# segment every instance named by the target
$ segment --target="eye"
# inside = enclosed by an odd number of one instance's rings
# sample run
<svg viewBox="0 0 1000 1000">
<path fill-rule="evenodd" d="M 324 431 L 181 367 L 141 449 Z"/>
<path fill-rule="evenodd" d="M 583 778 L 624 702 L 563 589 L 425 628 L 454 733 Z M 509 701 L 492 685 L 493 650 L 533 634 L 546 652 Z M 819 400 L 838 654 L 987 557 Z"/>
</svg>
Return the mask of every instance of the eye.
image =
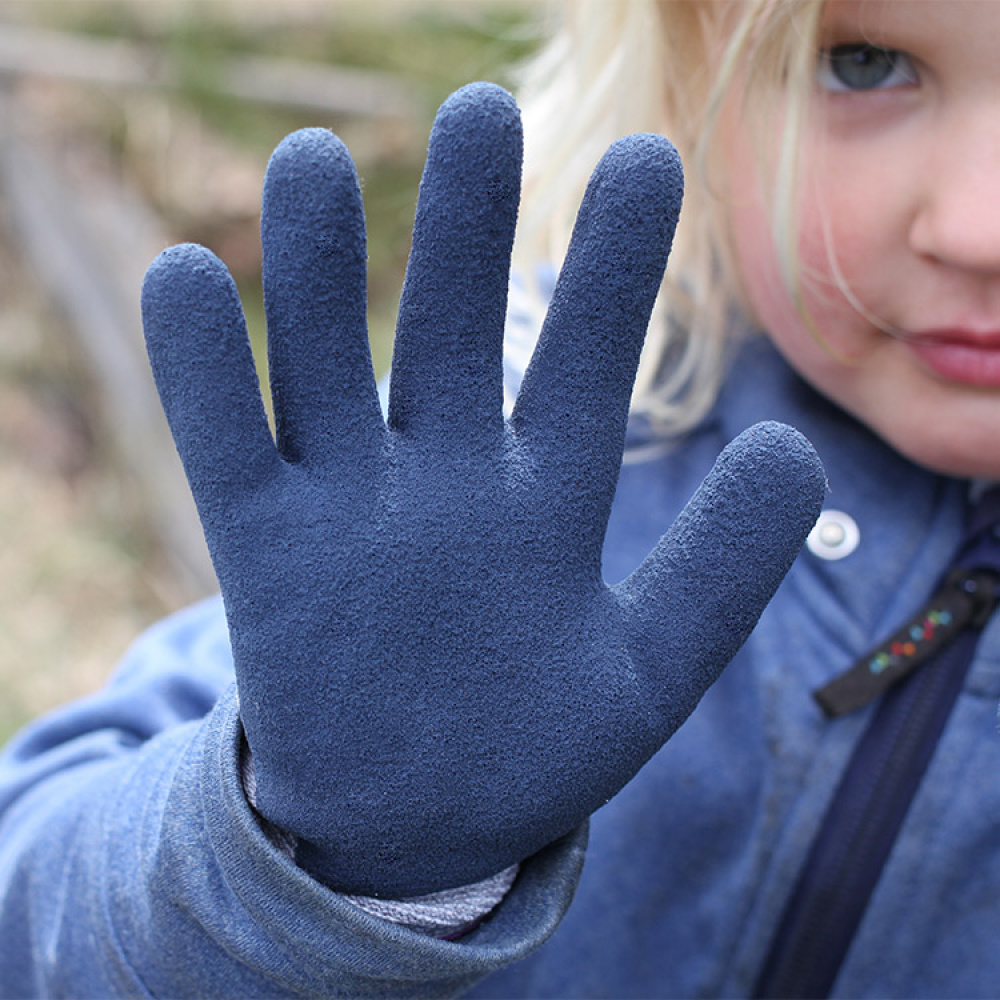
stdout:
<svg viewBox="0 0 1000 1000">
<path fill-rule="evenodd" d="M 817 72 L 818 83 L 824 89 L 835 92 L 868 91 L 885 89 L 916 84 L 918 76 L 911 57 L 902 51 L 883 48 L 865 43 L 839 45 L 821 52 Z"/>
</svg>

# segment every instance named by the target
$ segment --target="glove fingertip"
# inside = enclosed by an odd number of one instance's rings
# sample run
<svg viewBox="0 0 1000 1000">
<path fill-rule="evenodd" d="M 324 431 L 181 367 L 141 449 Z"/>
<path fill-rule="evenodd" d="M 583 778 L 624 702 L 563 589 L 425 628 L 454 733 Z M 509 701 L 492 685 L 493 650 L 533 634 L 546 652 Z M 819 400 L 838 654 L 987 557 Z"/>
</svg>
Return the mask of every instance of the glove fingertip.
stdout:
<svg viewBox="0 0 1000 1000">
<path fill-rule="evenodd" d="M 503 230 L 509 230 L 504 246 L 512 239 L 520 190 L 523 138 L 520 111 L 512 95 L 495 84 L 480 82 L 467 85 L 452 94 L 441 107 L 436 116 L 429 141 L 427 166 L 422 181 L 418 218 L 423 215 L 422 208 L 430 207 L 444 219 L 458 224 L 462 233 L 469 225 L 480 228 L 478 217 L 503 216 Z M 470 199 L 465 215 L 454 216 L 455 195 L 460 193 L 463 200 Z M 435 190 L 445 197 L 441 204 L 432 197 Z"/>
<path fill-rule="evenodd" d="M 304 159 L 318 161 L 332 157 L 338 160 L 345 158 L 350 159 L 350 155 L 346 145 L 335 132 L 327 128 L 319 127 L 309 127 L 296 130 L 285 136 L 277 145 L 271 155 L 269 163 L 269 170 L 275 168 L 280 169 L 288 162 L 298 162 Z"/>
<path fill-rule="evenodd" d="M 466 85 L 453 92 L 440 107 L 435 120 L 436 125 L 446 127 L 452 117 L 458 113 L 464 120 L 470 113 L 479 115 L 490 122 L 503 121 L 510 123 L 520 123 L 520 112 L 514 97 L 502 87 L 491 82 L 477 81 Z"/>
<path fill-rule="evenodd" d="M 781 528 L 797 551 L 819 514 L 828 486 L 823 464 L 811 442 L 800 432 L 791 426 L 775 421 L 764 421 L 745 430 L 730 443 L 720 456 L 712 475 L 739 477 L 744 483 L 749 502 L 755 501 L 759 508 L 782 523 Z"/>
<path fill-rule="evenodd" d="M 707 577 L 711 573 L 733 600 L 746 600 L 762 609 L 796 557 L 821 508 L 827 485 L 822 463 L 809 441 L 792 427 L 776 422 L 763 422 L 743 431 L 722 451 L 709 475 L 667 534 L 683 553 L 687 572 Z"/>
<path fill-rule="evenodd" d="M 611 183 L 621 190 L 628 190 L 631 199 L 643 205 L 651 218 L 665 219 L 675 223 L 681 207 L 684 187 L 684 173 L 681 158 L 673 144 L 663 135 L 652 133 L 636 133 L 618 140 L 610 146 L 595 169 L 592 182 L 599 187 Z"/>
<path fill-rule="evenodd" d="M 215 301 L 221 288 L 234 289 L 233 281 L 224 263 L 209 249 L 196 243 L 183 243 L 165 249 L 155 258 L 146 271 L 141 290 L 141 301 L 144 320 L 154 317 L 161 311 L 189 308 L 200 301 L 209 300 Z"/>
<path fill-rule="evenodd" d="M 323 229 L 329 226 L 329 191 L 330 187 L 347 189 L 360 201 L 360 191 L 356 167 L 347 146 L 334 132 L 325 128 L 314 127 L 295 131 L 285 137 L 274 150 L 268 163 L 264 181 L 262 222 L 266 230 L 268 223 L 279 222 L 287 217 L 294 218 L 298 227 L 313 221 Z"/>
</svg>

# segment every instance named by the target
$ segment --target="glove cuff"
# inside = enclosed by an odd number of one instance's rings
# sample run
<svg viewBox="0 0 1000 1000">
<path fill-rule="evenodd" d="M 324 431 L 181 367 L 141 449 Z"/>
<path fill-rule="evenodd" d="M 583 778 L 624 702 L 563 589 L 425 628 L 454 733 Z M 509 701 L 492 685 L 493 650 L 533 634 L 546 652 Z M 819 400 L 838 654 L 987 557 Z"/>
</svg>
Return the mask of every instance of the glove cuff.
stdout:
<svg viewBox="0 0 1000 1000">
<path fill-rule="evenodd" d="M 358 895 L 341 894 L 344 899 L 368 914 L 404 927 L 412 931 L 447 940 L 455 940 L 475 929 L 502 901 L 513 884 L 521 866 L 515 864 L 491 877 L 469 885 L 401 900 L 391 900 Z M 243 733 L 239 753 L 239 774 L 244 793 L 262 832 L 273 846 L 293 863 L 298 838 L 276 826 L 256 810 L 257 788 L 253 757 L 248 743 Z"/>
</svg>

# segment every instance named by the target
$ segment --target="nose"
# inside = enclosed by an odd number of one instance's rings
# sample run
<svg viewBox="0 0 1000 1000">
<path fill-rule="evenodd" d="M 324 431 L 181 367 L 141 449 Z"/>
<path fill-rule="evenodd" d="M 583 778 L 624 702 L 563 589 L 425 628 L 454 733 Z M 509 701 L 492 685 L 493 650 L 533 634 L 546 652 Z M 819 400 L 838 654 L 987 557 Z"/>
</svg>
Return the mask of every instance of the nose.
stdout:
<svg viewBox="0 0 1000 1000">
<path fill-rule="evenodd" d="M 962 114 L 953 116 L 947 126 L 937 131 L 933 148 L 928 155 L 919 204 L 913 219 L 910 234 L 911 247 L 918 253 L 949 267 L 1000 277 L 1000 100 L 979 101 Z"/>
</svg>

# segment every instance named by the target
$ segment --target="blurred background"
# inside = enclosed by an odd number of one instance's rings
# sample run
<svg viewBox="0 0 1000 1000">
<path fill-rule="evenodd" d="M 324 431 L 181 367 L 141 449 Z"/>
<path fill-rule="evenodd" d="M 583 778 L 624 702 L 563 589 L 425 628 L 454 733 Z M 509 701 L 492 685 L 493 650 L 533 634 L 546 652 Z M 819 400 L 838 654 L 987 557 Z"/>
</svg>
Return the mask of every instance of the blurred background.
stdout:
<svg viewBox="0 0 1000 1000">
<path fill-rule="evenodd" d="M 165 245 L 188 240 L 207 244 L 227 262 L 240 288 L 260 366 L 264 366 L 258 218 L 260 186 L 270 149 L 291 129 L 317 125 L 333 128 L 349 144 L 362 178 L 369 227 L 371 332 L 376 369 L 385 371 L 428 129 L 437 106 L 455 87 L 477 78 L 511 85 L 512 73 L 542 38 L 544 10 L 537 0 L 269 0 L 31 0 L 0 2 L 0 741 L 43 710 L 96 688 L 142 627 L 215 588 L 197 522 L 146 367 L 137 305 L 144 268 Z"/>
</svg>

